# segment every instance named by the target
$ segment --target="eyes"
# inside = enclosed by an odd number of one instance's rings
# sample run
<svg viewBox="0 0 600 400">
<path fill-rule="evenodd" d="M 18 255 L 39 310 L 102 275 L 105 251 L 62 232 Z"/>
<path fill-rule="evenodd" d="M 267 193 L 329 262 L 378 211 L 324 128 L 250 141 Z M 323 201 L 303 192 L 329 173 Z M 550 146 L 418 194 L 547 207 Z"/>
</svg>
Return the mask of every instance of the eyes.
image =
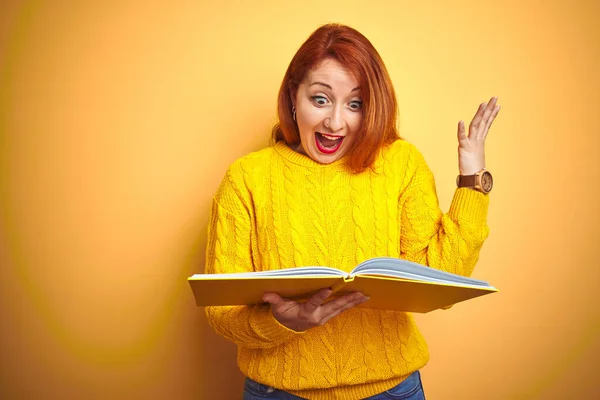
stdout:
<svg viewBox="0 0 600 400">
<path fill-rule="evenodd" d="M 329 100 L 326 96 L 322 95 L 313 95 L 315 96 L 311 96 L 311 98 L 314 104 L 318 107 L 323 107 L 328 105 L 329 104 Z M 363 103 L 359 100 L 351 100 L 347 105 L 348 108 L 352 111 L 360 111 L 362 108 Z"/>
</svg>

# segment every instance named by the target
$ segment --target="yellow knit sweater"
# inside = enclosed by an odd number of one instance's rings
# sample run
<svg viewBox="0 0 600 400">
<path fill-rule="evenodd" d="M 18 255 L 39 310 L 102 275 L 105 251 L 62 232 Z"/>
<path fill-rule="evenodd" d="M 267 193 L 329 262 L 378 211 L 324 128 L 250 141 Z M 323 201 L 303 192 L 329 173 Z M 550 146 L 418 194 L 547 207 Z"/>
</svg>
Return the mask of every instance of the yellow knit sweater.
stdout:
<svg viewBox="0 0 600 400">
<path fill-rule="evenodd" d="M 457 189 L 448 213 L 440 212 L 433 177 L 422 156 L 412 144 L 400 139 L 382 150 L 374 166 L 359 174 L 352 174 L 345 165 L 345 158 L 324 166 L 287 147 L 283 142 L 241 158 L 230 167 L 213 201 L 208 233 L 205 273 L 224 273 L 269 270 L 301 266 L 329 266 L 349 271 L 362 261 L 379 256 L 397 257 L 466 276 L 471 274 L 488 231 L 486 221 L 489 197 L 471 189 Z M 298 333 L 281 325 L 273 316 L 269 305 L 210 307 L 206 307 L 207 319 L 217 332 L 238 345 L 238 365 L 245 375 L 261 383 L 310 399 L 361 399 L 389 389 L 426 364 L 429 356 L 427 346 L 409 313 L 352 308 L 321 326 Z"/>
</svg>

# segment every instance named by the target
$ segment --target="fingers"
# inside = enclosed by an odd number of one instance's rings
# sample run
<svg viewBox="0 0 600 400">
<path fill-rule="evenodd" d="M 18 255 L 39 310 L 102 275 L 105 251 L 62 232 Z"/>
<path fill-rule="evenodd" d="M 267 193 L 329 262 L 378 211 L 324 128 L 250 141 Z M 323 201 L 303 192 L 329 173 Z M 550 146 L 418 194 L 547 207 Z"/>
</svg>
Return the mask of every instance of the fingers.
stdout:
<svg viewBox="0 0 600 400">
<path fill-rule="evenodd" d="M 283 298 L 277 294 L 273 293 L 265 293 L 262 298 L 264 302 L 270 303 L 272 312 L 274 317 L 281 323 L 287 326 L 289 328 L 294 330 L 295 326 L 286 324 L 286 322 L 290 322 L 298 312 L 299 308 L 299 303 L 295 301 L 288 299 Z"/>
<path fill-rule="evenodd" d="M 370 299 L 359 292 L 351 293 L 325 303 L 332 293 L 332 289 L 328 288 L 319 291 L 309 298 L 307 302 L 301 303 L 288 299 L 282 298 L 278 295 L 274 293 L 264 293 L 263 300 L 271 304 L 271 309 L 275 318 L 283 325 L 296 331 L 304 331 L 311 328 L 324 325 L 327 321 L 348 309 L 356 306 Z"/>
<path fill-rule="evenodd" d="M 461 142 L 467 139 L 467 138 L 464 125 L 464 121 L 460 120 L 458 124 L 458 138 L 459 142 Z"/>
<path fill-rule="evenodd" d="M 370 299 L 359 292 L 350 293 L 328 302 L 324 304 L 322 303 L 315 308 L 313 304 L 322 300 L 326 293 L 328 298 L 331 294 L 331 290 L 329 289 L 320 292 L 315 295 L 315 300 L 311 301 L 312 298 L 304 304 L 304 311 L 308 316 L 307 318 L 311 325 L 315 326 L 324 324 L 332 318 L 338 315 L 344 311 L 362 303 Z"/>
<path fill-rule="evenodd" d="M 487 103 L 484 109 L 482 118 L 479 126 L 477 132 L 477 139 L 482 139 L 485 132 L 486 133 L 490 123 L 491 118 L 490 118 L 494 111 L 496 106 L 497 101 L 497 97 L 492 97 L 488 103 Z"/>
<path fill-rule="evenodd" d="M 329 313 L 325 313 L 325 316 L 321 322 L 323 324 L 347 310 L 365 302 L 369 300 L 369 297 L 365 296 L 361 293 L 357 293 L 353 300 L 344 302 L 340 305 L 336 305 L 336 307 L 332 308 Z"/>
<path fill-rule="evenodd" d="M 499 110 L 499 106 L 497 105 L 498 97 L 492 97 L 489 102 L 480 104 L 478 109 L 469 126 L 469 133 L 468 138 L 478 140 L 484 139 L 493 121 Z"/>
<path fill-rule="evenodd" d="M 338 315 L 342 312 L 366 301 L 368 298 L 359 292 L 351 293 L 326 303 L 326 300 L 332 295 L 332 288 L 327 288 L 319 291 L 312 296 L 304 303 L 299 303 L 290 299 L 286 299 L 275 293 L 264 293 L 261 300 L 271 304 L 271 310 L 275 318 L 283 325 L 291 329 L 298 331 L 303 331 L 313 327 L 322 325 L 332 318 Z"/>
<path fill-rule="evenodd" d="M 282 297 L 275 293 L 265 293 L 262 298 L 262 300 L 270 304 L 273 312 L 278 315 L 283 315 L 290 311 L 294 307 L 299 304 L 295 302 L 287 299 L 282 298 Z"/>
<path fill-rule="evenodd" d="M 500 106 L 498 105 L 496 105 L 489 119 L 484 131 L 482 135 L 482 139 L 485 140 L 487 136 L 489 129 L 498 114 L 500 110 Z"/>
<path fill-rule="evenodd" d="M 331 288 L 325 288 L 316 293 L 308 299 L 304 306 L 306 312 L 312 314 L 328 299 L 332 292 Z"/>
<path fill-rule="evenodd" d="M 324 318 L 324 322 L 338 315 L 342 312 L 346 310 L 356 306 L 368 300 L 369 298 L 360 292 L 355 292 L 343 296 L 337 299 L 331 301 L 321 307 Z"/>
<path fill-rule="evenodd" d="M 469 126 L 469 137 L 472 138 L 477 134 L 477 131 L 481 122 L 483 118 L 483 114 L 486 104 L 487 103 L 481 103 Z"/>
</svg>

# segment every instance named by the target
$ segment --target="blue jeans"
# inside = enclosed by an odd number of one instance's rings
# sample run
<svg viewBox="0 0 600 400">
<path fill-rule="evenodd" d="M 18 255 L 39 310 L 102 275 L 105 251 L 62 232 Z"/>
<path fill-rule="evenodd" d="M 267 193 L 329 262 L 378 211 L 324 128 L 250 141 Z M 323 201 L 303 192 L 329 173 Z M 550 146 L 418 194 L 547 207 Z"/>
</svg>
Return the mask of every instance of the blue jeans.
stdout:
<svg viewBox="0 0 600 400">
<path fill-rule="evenodd" d="M 414 400 L 425 400 L 425 397 L 419 371 L 416 371 L 398 385 L 386 391 L 367 398 L 362 400 L 378 400 L 391 399 Z M 242 400 L 302 400 L 302 398 L 280 390 L 261 384 L 250 379 L 246 378 Z"/>
</svg>

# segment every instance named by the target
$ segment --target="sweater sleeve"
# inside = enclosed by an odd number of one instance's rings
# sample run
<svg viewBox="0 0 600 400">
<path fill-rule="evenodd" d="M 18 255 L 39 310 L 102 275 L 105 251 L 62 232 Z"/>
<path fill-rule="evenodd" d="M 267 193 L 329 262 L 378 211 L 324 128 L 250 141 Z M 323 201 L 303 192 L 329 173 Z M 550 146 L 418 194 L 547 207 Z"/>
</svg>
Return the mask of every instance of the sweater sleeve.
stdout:
<svg viewBox="0 0 600 400">
<path fill-rule="evenodd" d="M 205 273 L 230 273 L 254 271 L 252 236 L 254 228 L 251 215 L 250 198 L 249 192 L 243 183 L 243 174 L 234 164 L 227 174 L 213 200 L 208 227 Z M 241 306 L 210 306 L 205 308 L 208 321 L 215 331 L 236 344 L 250 348 L 267 348 L 274 347 L 300 334 L 280 324 L 273 316 L 269 304 L 265 305 Z"/>
<path fill-rule="evenodd" d="M 468 188 L 458 188 L 455 193 L 448 213 L 443 214 L 439 207 L 434 178 L 421 153 L 413 145 L 409 158 L 406 178 L 408 182 L 404 191 L 400 197 L 402 235 L 400 245 L 402 257 L 411 261 L 464 276 L 470 276 L 479 257 L 480 250 L 489 233 L 487 222 L 487 214 L 490 196 Z"/>
</svg>

